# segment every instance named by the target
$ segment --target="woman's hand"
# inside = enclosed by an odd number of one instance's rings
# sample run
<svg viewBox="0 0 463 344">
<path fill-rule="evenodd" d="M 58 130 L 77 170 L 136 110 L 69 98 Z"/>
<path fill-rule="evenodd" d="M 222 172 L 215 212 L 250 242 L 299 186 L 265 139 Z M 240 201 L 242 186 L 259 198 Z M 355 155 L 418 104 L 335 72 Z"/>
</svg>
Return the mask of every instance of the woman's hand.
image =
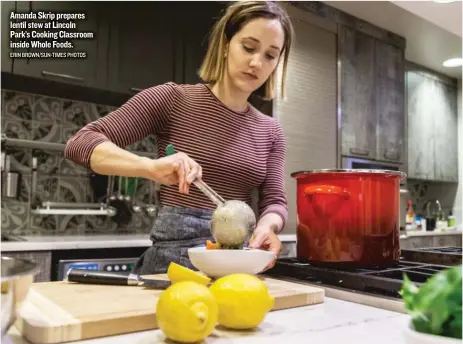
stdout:
<svg viewBox="0 0 463 344">
<path fill-rule="evenodd" d="M 181 193 L 188 194 L 190 185 L 196 178 L 201 179 L 202 177 L 202 170 L 201 166 L 186 154 L 181 152 L 179 152 L 172 155 L 154 160 L 148 159 L 145 170 L 147 178 L 151 179 L 161 184 L 170 185 L 178 184 L 180 194 Z"/>
<path fill-rule="evenodd" d="M 264 270 L 268 270 L 274 266 L 277 258 L 280 253 L 282 248 L 282 244 L 274 229 L 272 225 L 261 225 L 257 226 L 252 235 L 248 246 L 249 248 L 260 249 L 273 252 L 275 254 L 275 258 Z"/>
</svg>

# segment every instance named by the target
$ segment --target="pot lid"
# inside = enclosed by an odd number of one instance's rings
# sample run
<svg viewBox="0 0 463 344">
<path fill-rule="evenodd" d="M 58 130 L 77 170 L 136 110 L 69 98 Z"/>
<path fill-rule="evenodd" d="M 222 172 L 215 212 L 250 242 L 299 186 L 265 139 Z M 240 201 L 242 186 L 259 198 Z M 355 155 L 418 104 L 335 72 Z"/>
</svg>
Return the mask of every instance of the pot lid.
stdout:
<svg viewBox="0 0 463 344">
<path fill-rule="evenodd" d="M 407 176 L 404 172 L 392 170 L 374 169 L 315 169 L 311 170 L 306 170 L 294 172 L 291 175 L 291 177 L 296 178 L 305 176 L 311 174 L 339 173 L 340 174 L 378 174 L 390 176 L 397 176 L 401 178 L 399 179 L 403 179 Z"/>
</svg>

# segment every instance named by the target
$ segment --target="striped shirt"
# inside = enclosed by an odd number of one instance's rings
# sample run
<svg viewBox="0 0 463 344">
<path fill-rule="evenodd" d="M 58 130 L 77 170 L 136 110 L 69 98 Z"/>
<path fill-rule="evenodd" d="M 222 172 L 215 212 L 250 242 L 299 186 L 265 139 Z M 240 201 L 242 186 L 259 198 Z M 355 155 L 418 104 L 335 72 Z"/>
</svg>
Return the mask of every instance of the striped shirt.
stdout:
<svg viewBox="0 0 463 344">
<path fill-rule="evenodd" d="M 152 133 L 156 135 L 158 157 L 164 157 L 167 144 L 172 143 L 178 152 L 184 152 L 202 166 L 203 180 L 225 199 L 241 200 L 251 204 L 251 193 L 254 188 L 259 189 L 259 212 L 260 216 L 270 213 L 278 214 L 286 222 L 288 214 L 284 175 L 285 153 L 285 140 L 283 130 L 276 120 L 261 113 L 250 104 L 245 112 L 239 112 L 232 110 L 222 103 L 205 84 L 181 85 L 170 82 L 146 89 L 131 98 L 119 108 L 105 116 L 87 125 L 70 138 L 66 146 L 65 157 L 90 169 L 90 157 L 94 148 L 98 145 L 108 140 L 122 148 L 141 140 Z M 178 187 L 174 185 L 162 185 L 160 192 L 160 205 L 171 206 L 215 209 L 215 204 L 195 187 L 190 188 L 190 195 L 185 195 L 178 192 Z"/>
</svg>

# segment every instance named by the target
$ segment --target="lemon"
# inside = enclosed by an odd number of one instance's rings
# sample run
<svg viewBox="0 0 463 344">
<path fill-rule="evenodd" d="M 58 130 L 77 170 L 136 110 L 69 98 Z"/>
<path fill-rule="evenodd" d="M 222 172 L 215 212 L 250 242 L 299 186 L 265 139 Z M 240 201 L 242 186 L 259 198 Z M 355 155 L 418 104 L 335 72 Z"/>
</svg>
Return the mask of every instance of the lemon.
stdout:
<svg viewBox="0 0 463 344">
<path fill-rule="evenodd" d="M 169 266 L 167 271 L 167 275 L 172 284 L 185 281 L 190 281 L 198 283 L 207 286 L 211 280 L 210 278 L 188 268 L 175 263 L 171 262 Z"/>
<path fill-rule="evenodd" d="M 195 282 L 187 281 L 174 284 L 161 293 L 156 308 L 156 316 L 159 327 L 166 337 L 171 340 L 184 343 L 192 343 L 200 341 L 204 339 L 211 334 L 217 324 L 218 316 L 218 306 L 210 290 L 205 286 Z"/>
<path fill-rule="evenodd" d="M 8 293 L 10 285 L 10 282 L 8 281 L 6 282 L 2 282 L 1 285 L 1 293 L 3 294 Z"/>
<path fill-rule="evenodd" d="M 252 275 L 246 274 L 232 274 L 220 278 L 213 283 L 209 289 L 215 297 L 219 308 L 218 323 L 221 325 L 230 329 L 251 329 L 257 327 L 264 319 L 266 315 L 274 306 L 274 297 L 269 294 L 267 287 L 260 279 Z"/>
</svg>

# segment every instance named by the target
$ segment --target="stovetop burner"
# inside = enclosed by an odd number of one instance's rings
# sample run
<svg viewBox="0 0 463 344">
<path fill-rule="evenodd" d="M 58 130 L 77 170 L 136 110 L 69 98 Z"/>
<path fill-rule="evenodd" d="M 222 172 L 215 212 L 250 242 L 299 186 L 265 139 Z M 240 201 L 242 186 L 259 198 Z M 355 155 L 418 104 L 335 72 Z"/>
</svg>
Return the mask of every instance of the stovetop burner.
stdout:
<svg viewBox="0 0 463 344">
<path fill-rule="evenodd" d="M 270 275 L 293 278 L 306 281 L 311 283 L 339 287 L 345 289 L 370 293 L 385 296 L 400 298 L 399 292 L 402 286 L 403 280 L 403 275 L 406 273 L 410 280 L 419 285 L 423 283 L 434 274 L 449 267 L 447 266 L 406 261 L 400 261 L 396 264 L 388 267 L 378 268 L 345 269 L 339 268 L 326 268 L 319 266 L 313 266 L 309 262 L 296 259 L 297 258 L 284 258 L 278 260 L 273 269 L 266 271 Z"/>
<path fill-rule="evenodd" d="M 315 265 L 307 261 L 294 258 L 288 258 L 278 259 L 273 269 L 266 271 L 270 275 L 293 278 L 316 284 L 321 284 L 349 290 L 371 293 L 380 296 L 386 296 L 400 298 L 399 292 L 402 287 L 404 273 L 416 284 L 420 285 L 436 273 L 452 266 L 462 264 L 462 247 L 436 247 L 434 248 L 422 248 L 401 250 L 401 259 L 396 264 L 386 267 L 360 268 L 334 267 Z"/>
</svg>

